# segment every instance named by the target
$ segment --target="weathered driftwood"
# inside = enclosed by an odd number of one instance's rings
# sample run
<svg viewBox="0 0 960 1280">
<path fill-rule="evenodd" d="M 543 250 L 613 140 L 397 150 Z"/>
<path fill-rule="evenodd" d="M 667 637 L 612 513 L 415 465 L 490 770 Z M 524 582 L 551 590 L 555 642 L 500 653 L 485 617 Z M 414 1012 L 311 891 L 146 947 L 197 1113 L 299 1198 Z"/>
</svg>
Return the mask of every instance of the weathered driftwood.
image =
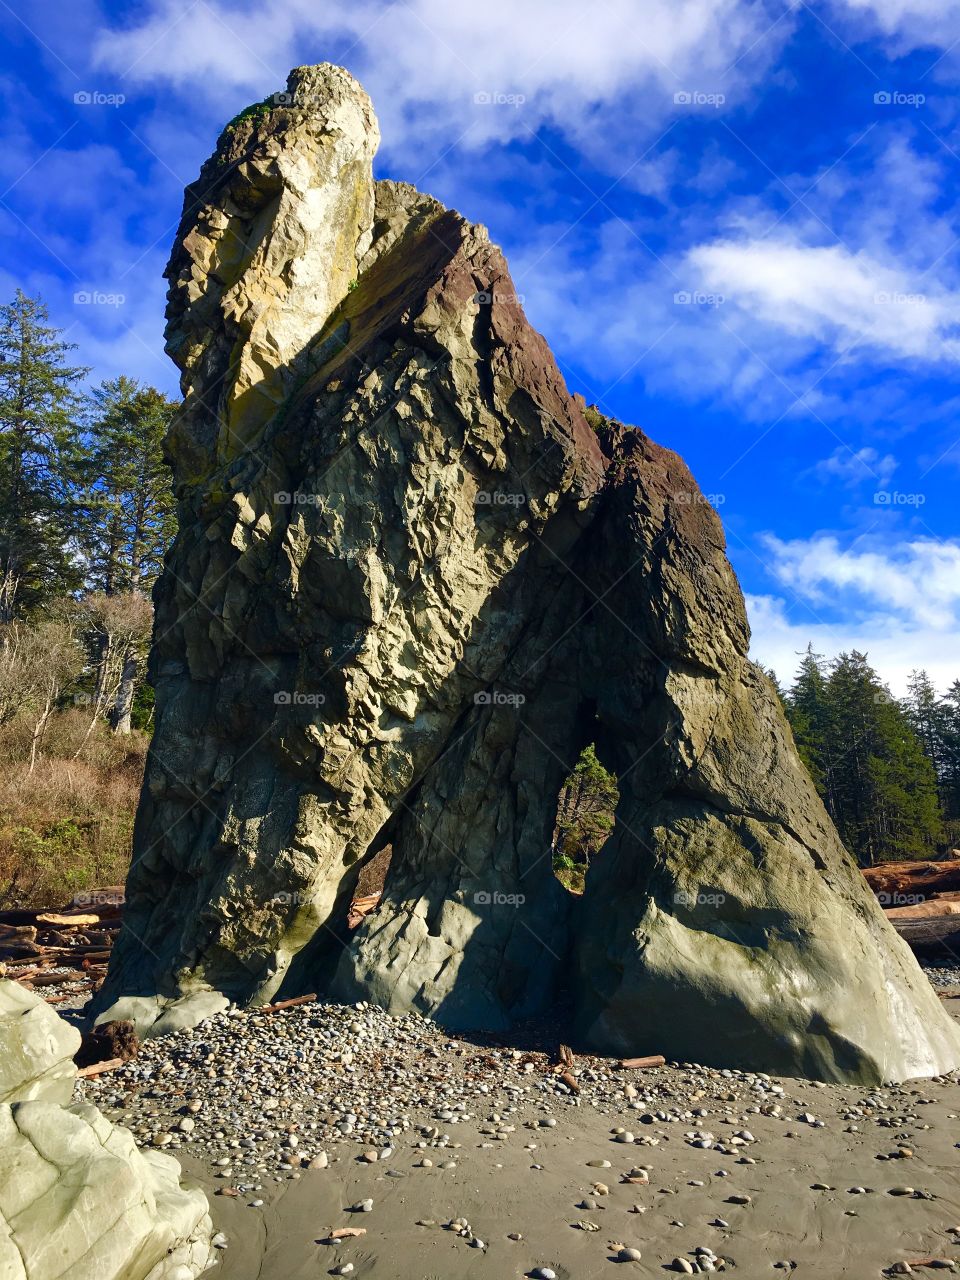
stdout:
<svg viewBox="0 0 960 1280">
<path fill-rule="evenodd" d="M 667 1059 L 662 1055 L 652 1055 L 640 1057 L 630 1058 L 620 1060 L 619 1067 L 623 1069 L 638 1069 L 659 1067 L 665 1065 Z"/>
<path fill-rule="evenodd" d="M 940 861 L 909 861 L 889 862 L 865 869 L 862 873 L 883 907 L 892 908 L 907 905 L 930 898 L 934 894 L 960 891 L 960 858 Z"/>
<path fill-rule="evenodd" d="M 278 1002 L 273 1004 L 260 1007 L 257 1011 L 261 1013 L 270 1014 L 286 1009 L 317 1001 L 317 996 L 315 992 L 307 995 Z"/>
<path fill-rule="evenodd" d="M 960 945 L 960 858 L 941 861 L 906 861 L 886 863 L 864 870 L 864 877 L 876 895 L 886 917 L 903 939 L 912 947 Z"/>
<path fill-rule="evenodd" d="M 950 914 L 894 920 L 890 920 L 899 935 L 912 947 L 937 946 L 960 946 L 960 914 Z"/>
<path fill-rule="evenodd" d="M 109 1060 L 78 1068 L 77 1073 L 78 1078 L 89 1078 L 110 1072 L 124 1065 L 124 1060 L 121 1058 L 114 1058 Z"/>
<path fill-rule="evenodd" d="M 351 902 L 347 918 L 347 927 L 351 930 L 356 929 L 362 922 L 366 915 L 375 909 L 383 895 L 379 892 L 353 898 Z"/>
</svg>

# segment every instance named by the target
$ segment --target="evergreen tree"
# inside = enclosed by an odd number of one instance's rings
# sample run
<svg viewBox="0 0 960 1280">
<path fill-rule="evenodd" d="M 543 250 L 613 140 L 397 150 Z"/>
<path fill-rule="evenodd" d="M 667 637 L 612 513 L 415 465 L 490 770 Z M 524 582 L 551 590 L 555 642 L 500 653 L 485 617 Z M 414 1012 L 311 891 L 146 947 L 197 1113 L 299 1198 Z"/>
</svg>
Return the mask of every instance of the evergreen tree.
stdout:
<svg viewBox="0 0 960 1280">
<path fill-rule="evenodd" d="M 160 570 L 163 556 L 175 533 L 175 506 L 168 469 L 163 459 L 162 444 L 176 405 L 156 390 L 124 376 L 102 383 L 92 394 L 88 428 L 89 457 L 86 462 L 85 516 L 81 536 L 90 600 L 91 633 L 88 638 L 94 670 L 94 716 L 105 714 L 116 732 L 129 733 L 134 702 L 143 675 L 145 654 L 150 630 L 150 608 L 147 594 Z"/>
<path fill-rule="evenodd" d="M 161 568 L 163 555 L 172 540 L 176 529 L 175 505 L 169 470 L 163 459 L 162 443 L 176 405 L 153 387 L 143 387 L 135 380 L 123 376 L 101 384 L 92 394 L 92 410 L 88 426 L 89 455 L 85 469 L 87 484 L 84 496 L 87 507 L 81 538 L 85 555 L 88 588 L 111 596 L 127 591 L 148 592 Z"/>
<path fill-rule="evenodd" d="M 937 775 L 938 794 L 942 800 L 945 790 L 945 733 L 947 726 L 947 704 L 938 697 L 936 689 L 925 670 L 913 670 L 908 683 L 908 691 L 904 706 L 908 719 Z"/>
<path fill-rule="evenodd" d="M 960 680 L 953 683 L 941 703 L 942 727 L 942 797 L 945 814 L 948 820 L 955 822 L 960 819 Z"/>
<path fill-rule="evenodd" d="M 73 491 L 83 454 L 82 441 L 76 423 L 79 404 L 76 384 L 88 371 L 66 364 L 67 355 L 75 346 L 61 340 L 62 331 L 49 325 L 46 306 L 18 290 L 12 302 L 0 308 L 0 622 L 27 612 L 44 600 L 76 590 L 81 576 L 72 553 Z"/>
<path fill-rule="evenodd" d="M 795 681 L 785 700 L 786 710 L 800 758 L 806 766 L 819 792 L 829 807 L 829 764 L 827 755 L 831 739 L 829 709 L 826 690 L 827 673 L 824 656 L 815 653 L 810 643 L 801 660 Z"/>
<path fill-rule="evenodd" d="M 830 762 L 828 806 L 845 843 L 864 866 L 886 859 L 930 856 L 943 833 L 934 769 L 904 710 L 879 679 L 863 653 L 842 654 L 833 662 L 825 690 L 830 712 L 828 751 Z"/>
<path fill-rule="evenodd" d="M 616 777 L 603 766 L 596 754 L 595 745 L 591 744 L 584 748 L 572 772 L 565 781 L 560 793 L 552 846 L 553 867 L 560 881 L 575 892 L 582 892 L 585 874 L 591 859 L 602 847 L 614 826 L 614 816 L 619 797 Z"/>
</svg>

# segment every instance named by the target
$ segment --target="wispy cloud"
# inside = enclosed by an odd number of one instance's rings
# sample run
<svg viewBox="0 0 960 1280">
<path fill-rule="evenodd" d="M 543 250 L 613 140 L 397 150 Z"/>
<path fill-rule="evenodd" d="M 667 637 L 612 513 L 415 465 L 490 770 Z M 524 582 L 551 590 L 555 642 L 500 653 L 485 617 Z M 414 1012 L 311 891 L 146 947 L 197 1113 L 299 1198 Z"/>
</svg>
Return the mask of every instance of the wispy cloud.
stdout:
<svg viewBox="0 0 960 1280">
<path fill-rule="evenodd" d="M 882 455 L 871 445 L 854 450 L 846 446 L 838 446 L 828 457 L 818 460 L 808 473 L 824 483 L 837 482 L 853 489 L 866 482 L 882 487 L 889 483 L 898 464 L 894 455 L 889 453 Z"/>
<path fill-rule="evenodd" d="M 837 537 L 821 534 L 808 539 L 783 540 L 768 534 L 763 540 L 769 570 L 774 578 L 792 591 L 796 597 L 818 608 L 841 606 L 846 614 L 868 616 L 881 610 L 908 629 L 925 628 L 951 630 L 960 626 L 960 541 L 920 538 L 891 544 L 886 540 L 874 547 L 843 547 Z"/>
</svg>

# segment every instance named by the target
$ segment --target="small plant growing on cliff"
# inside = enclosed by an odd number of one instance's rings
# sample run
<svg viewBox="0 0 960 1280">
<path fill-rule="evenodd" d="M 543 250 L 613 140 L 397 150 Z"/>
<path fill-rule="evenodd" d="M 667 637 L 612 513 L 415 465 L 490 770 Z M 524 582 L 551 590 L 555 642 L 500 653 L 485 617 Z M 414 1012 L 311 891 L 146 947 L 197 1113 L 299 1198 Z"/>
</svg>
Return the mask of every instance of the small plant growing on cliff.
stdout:
<svg viewBox="0 0 960 1280">
<path fill-rule="evenodd" d="M 610 428 L 613 424 L 613 420 L 601 414 L 595 405 L 590 405 L 585 408 L 583 412 L 585 419 L 595 432 Z"/>
<path fill-rule="evenodd" d="M 614 815 L 619 796 L 616 778 L 598 759 L 594 743 L 583 749 L 576 765 L 561 789 L 552 844 L 553 873 L 570 892 L 582 893 L 589 863 L 606 841 L 615 825 Z"/>
<path fill-rule="evenodd" d="M 245 108 L 226 124 L 222 133 L 221 137 L 233 134 L 242 122 L 248 121 L 255 127 L 270 114 L 276 105 L 272 95 L 261 101 L 250 105 Z"/>
</svg>

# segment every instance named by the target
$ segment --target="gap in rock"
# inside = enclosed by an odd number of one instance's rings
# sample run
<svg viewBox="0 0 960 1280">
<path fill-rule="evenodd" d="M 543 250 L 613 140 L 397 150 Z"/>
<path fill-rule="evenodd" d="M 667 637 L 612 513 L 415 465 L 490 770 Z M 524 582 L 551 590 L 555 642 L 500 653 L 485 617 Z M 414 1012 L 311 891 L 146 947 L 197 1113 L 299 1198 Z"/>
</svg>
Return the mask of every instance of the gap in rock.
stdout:
<svg viewBox="0 0 960 1280">
<path fill-rule="evenodd" d="M 362 860 L 359 874 L 347 917 L 347 929 L 352 930 L 359 926 L 366 915 L 375 910 L 382 897 L 393 854 L 393 844 L 379 838 L 373 843 L 381 845 L 372 852 L 368 851 Z"/>
<path fill-rule="evenodd" d="M 586 876 L 592 861 L 602 850 L 614 829 L 615 813 L 620 797 L 616 776 L 609 767 L 603 751 L 602 736 L 594 707 L 587 707 L 581 717 L 583 745 L 575 762 L 560 788 L 551 844 L 552 867 L 555 877 L 566 890 L 577 897 L 583 895 Z"/>
</svg>

